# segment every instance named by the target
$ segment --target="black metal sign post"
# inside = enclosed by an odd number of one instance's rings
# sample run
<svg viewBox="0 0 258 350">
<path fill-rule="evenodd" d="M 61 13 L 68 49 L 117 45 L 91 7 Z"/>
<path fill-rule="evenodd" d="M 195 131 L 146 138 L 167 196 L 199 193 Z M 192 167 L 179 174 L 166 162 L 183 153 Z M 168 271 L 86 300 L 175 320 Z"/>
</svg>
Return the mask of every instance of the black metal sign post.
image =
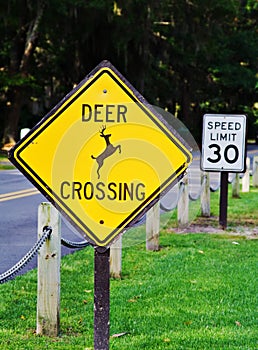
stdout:
<svg viewBox="0 0 258 350">
<path fill-rule="evenodd" d="M 219 219 L 219 223 L 223 230 L 227 228 L 227 217 L 228 197 L 228 172 L 221 171 L 220 186 L 220 208 Z"/>
<path fill-rule="evenodd" d="M 103 247 L 96 247 L 94 250 L 94 350 L 109 350 L 109 327 L 110 323 L 109 319 L 110 301 L 110 250 Z"/>
</svg>

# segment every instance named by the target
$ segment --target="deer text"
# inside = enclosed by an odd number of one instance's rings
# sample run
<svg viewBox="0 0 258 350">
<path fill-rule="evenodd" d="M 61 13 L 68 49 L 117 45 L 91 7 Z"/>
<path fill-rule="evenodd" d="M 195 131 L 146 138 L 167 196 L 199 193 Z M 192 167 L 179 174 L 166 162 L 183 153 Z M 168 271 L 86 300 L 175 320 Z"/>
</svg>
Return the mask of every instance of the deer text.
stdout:
<svg viewBox="0 0 258 350">
<path fill-rule="evenodd" d="M 142 183 L 133 183 L 135 182 L 128 183 L 118 182 L 120 183 L 110 182 L 106 184 L 102 182 L 98 182 L 95 184 L 89 181 L 84 183 L 77 181 L 71 182 L 65 181 L 60 184 L 60 194 L 63 199 L 82 200 L 90 200 L 94 198 L 98 200 L 102 200 L 106 199 L 111 200 L 126 201 L 131 200 L 131 201 L 135 200 L 142 201 L 145 199 L 145 185 Z"/>
<path fill-rule="evenodd" d="M 120 104 L 109 104 L 105 105 L 101 104 L 96 104 L 92 105 L 88 104 L 82 104 L 82 121 L 84 122 L 88 122 L 91 120 L 95 122 L 106 123 L 113 123 L 115 122 L 120 123 L 124 122 L 125 124 L 127 121 L 126 116 L 127 110 L 127 106 Z"/>
</svg>

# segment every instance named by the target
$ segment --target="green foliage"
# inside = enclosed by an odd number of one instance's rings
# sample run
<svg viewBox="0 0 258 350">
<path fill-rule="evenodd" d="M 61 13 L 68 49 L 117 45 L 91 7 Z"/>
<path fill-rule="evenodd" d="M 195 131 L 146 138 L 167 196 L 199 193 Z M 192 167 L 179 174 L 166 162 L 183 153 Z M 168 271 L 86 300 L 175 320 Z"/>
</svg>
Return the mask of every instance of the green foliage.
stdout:
<svg viewBox="0 0 258 350">
<path fill-rule="evenodd" d="M 172 114 L 176 114 L 197 137 L 201 128 L 202 114 L 206 112 L 247 112 L 252 126 L 257 118 L 257 62 L 258 53 L 257 30 L 257 1 L 253 0 L 242 1 L 208 0 L 180 1 L 166 0 L 161 2 L 145 0 L 116 1 L 51 0 L 34 2 L 24 1 L 9 1 L 7 5 L 0 5 L 0 30 L 2 34 L 0 45 L 0 101 L 1 107 L 12 106 L 18 86 L 23 88 L 23 100 L 20 106 L 27 113 L 15 113 L 24 117 L 32 113 L 30 100 L 39 100 L 41 117 L 92 70 L 103 59 L 109 59 L 121 72 L 146 98 L 149 102 L 168 109 Z M 44 3 L 43 14 L 40 18 L 39 24 L 26 67 L 22 65 L 32 25 L 36 23 L 40 5 Z M 4 118 L 6 123 L 10 122 L 11 108 L 7 109 Z"/>
<path fill-rule="evenodd" d="M 6 72 L 0 72 L 0 92 L 1 90 L 6 93 L 10 90 L 11 90 L 15 87 L 21 87 L 25 88 L 29 86 L 33 86 L 33 82 L 36 80 L 33 77 L 29 76 L 24 77 L 20 74 L 18 73 L 10 77 Z"/>
</svg>

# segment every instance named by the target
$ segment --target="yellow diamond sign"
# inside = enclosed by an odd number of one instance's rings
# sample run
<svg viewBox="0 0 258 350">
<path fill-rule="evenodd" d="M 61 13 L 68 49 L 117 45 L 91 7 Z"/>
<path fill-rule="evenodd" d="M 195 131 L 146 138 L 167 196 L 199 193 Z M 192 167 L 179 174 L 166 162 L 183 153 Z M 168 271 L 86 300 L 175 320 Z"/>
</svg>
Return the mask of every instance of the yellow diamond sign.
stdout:
<svg viewBox="0 0 258 350">
<path fill-rule="evenodd" d="M 52 110 L 11 150 L 9 158 L 32 183 L 42 192 L 91 244 L 99 246 L 109 246 L 117 236 L 131 226 L 170 188 L 182 177 L 192 158 L 189 148 L 177 134 L 108 61 L 104 61 L 93 71 Z"/>
</svg>

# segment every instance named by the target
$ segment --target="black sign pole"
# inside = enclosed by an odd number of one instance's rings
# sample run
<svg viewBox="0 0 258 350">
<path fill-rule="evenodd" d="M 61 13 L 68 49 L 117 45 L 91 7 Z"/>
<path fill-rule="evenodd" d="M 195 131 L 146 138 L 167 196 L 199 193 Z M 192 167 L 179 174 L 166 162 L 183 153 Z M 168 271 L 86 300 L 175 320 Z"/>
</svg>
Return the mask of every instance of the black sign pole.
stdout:
<svg viewBox="0 0 258 350">
<path fill-rule="evenodd" d="M 110 249 L 96 247 L 94 250 L 94 350 L 109 350 L 109 327 L 110 293 Z"/>
<path fill-rule="evenodd" d="M 223 230 L 227 228 L 227 217 L 228 197 L 228 172 L 221 171 L 220 184 L 220 206 L 219 223 Z"/>
</svg>

